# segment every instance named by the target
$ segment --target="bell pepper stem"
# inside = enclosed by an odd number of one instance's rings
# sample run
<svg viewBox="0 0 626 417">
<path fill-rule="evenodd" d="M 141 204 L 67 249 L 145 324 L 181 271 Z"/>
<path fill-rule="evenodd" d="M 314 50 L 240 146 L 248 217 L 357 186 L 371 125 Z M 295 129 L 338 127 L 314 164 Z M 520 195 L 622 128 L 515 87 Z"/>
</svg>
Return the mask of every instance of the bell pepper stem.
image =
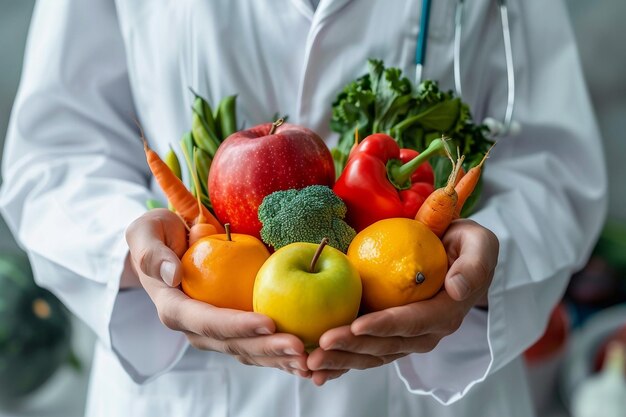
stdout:
<svg viewBox="0 0 626 417">
<path fill-rule="evenodd" d="M 390 181 L 397 187 L 404 188 L 409 188 L 404 186 L 410 179 L 411 176 L 421 164 L 445 148 L 445 143 L 443 139 L 434 139 L 424 151 L 410 161 L 404 164 L 388 164 L 388 176 Z"/>
</svg>

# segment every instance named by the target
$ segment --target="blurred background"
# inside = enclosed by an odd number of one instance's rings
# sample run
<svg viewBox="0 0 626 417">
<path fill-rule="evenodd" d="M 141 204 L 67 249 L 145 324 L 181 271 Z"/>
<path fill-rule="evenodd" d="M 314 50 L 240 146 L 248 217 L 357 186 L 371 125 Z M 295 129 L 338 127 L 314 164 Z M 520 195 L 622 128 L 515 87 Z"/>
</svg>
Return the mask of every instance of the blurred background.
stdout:
<svg viewBox="0 0 626 417">
<path fill-rule="evenodd" d="M 0 417 L 83 417 L 94 338 L 90 330 L 78 320 L 70 315 L 51 294 L 34 286 L 28 265 L 0 215 L 0 304 Z M 35 0 L 0 0 L 0 151 L 1 155 L 12 104 L 19 82 L 26 39 Z M 32 301 L 33 311 L 25 312 L 22 307 Z M 19 337 L 6 338 L 8 333 Z"/>
<path fill-rule="evenodd" d="M 626 153 L 626 86 L 626 51 L 622 43 L 626 36 L 626 2 L 622 0 L 567 0 L 590 92 L 603 136 L 610 179 L 610 199 L 609 220 L 594 254 L 586 268 L 574 276 L 560 306 L 556 309 L 543 339 L 527 352 L 528 373 L 531 380 L 539 416 L 560 417 L 569 416 L 574 392 L 590 382 L 590 376 L 603 365 L 606 342 L 611 338 L 626 340 L 626 203 L 626 165 L 623 160 Z M 14 364 L 29 363 L 23 386 L 9 388 L 0 381 L 0 417 L 49 416 L 77 417 L 82 415 L 94 336 L 79 321 L 65 313 L 51 295 L 31 288 L 32 296 L 39 304 L 37 315 L 56 318 L 57 322 L 49 329 L 56 349 L 49 349 L 39 362 L 20 356 L 21 346 L 0 344 L 0 379 L 15 373 L 8 365 L 6 359 L 10 353 Z M 0 0 L 0 154 L 12 105 L 18 85 L 33 0 Z M 19 249 L 4 223 L 0 218 L 0 286 L 2 274 L 12 273 L 2 261 L 3 257 L 19 257 Z M 10 390 L 15 390 L 14 396 L 24 395 L 23 401 L 14 404 L 4 398 Z M 24 272 L 24 280 L 28 280 L 28 272 Z"/>
</svg>

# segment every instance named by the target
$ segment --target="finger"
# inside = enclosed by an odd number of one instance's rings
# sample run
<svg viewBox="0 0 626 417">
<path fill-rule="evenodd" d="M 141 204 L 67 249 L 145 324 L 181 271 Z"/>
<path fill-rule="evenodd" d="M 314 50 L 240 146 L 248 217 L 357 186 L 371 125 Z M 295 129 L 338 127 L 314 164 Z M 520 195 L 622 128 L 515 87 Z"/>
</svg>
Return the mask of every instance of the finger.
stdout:
<svg viewBox="0 0 626 417">
<path fill-rule="evenodd" d="M 233 338 L 250 337 L 275 333 L 275 324 L 269 317 L 256 313 L 215 307 L 206 303 L 194 300 L 186 296 L 182 291 L 172 288 L 159 288 L 155 290 L 151 288 L 148 292 L 157 308 L 158 315 L 165 326 L 172 329 L 194 333 L 211 339 L 222 340 Z"/>
<path fill-rule="evenodd" d="M 265 357 L 259 356 L 253 357 L 242 355 L 236 355 L 235 358 L 245 365 L 252 365 L 256 366 L 277 368 L 296 375 L 307 378 L 311 375 L 311 371 L 307 368 L 305 356 L 296 358 L 288 356 L 278 357 Z"/>
<path fill-rule="evenodd" d="M 371 355 L 379 357 L 396 356 L 400 357 L 410 353 L 422 353 L 431 351 L 436 345 L 443 334 L 439 333 L 433 333 L 420 336 L 412 337 L 390 336 L 386 337 L 368 336 L 355 336 L 350 332 L 346 332 L 343 328 L 339 328 L 326 332 L 320 339 L 320 348 L 326 351 L 338 350 L 348 352 Z M 397 358 L 391 358 L 392 361 Z"/>
<path fill-rule="evenodd" d="M 321 370 L 356 369 L 362 370 L 380 366 L 390 363 L 411 353 L 424 353 L 433 349 L 414 350 L 416 351 L 397 353 L 389 353 L 381 348 L 378 353 L 374 353 L 374 349 L 370 350 L 372 353 L 366 353 L 368 349 L 364 349 L 364 352 L 324 350 L 320 349 L 320 354 L 310 354 L 306 365 L 313 371 Z"/>
<path fill-rule="evenodd" d="M 139 273 L 141 279 L 141 275 L 162 280 L 169 286 L 179 286 L 181 279 L 180 257 L 186 249 L 186 233 L 183 223 L 172 213 L 165 209 L 150 211 L 133 222 L 126 231 L 126 237 L 134 267 Z"/>
<path fill-rule="evenodd" d="M 307 371 L 295 370 L 293 373 L 293 374 L 301 377 L 304 378 L 310 379 L 312 375 L 312 371 Z"/>
<path fill-rule="evenodd" d="M 303 343 L 295 336 L 283 333 L 266 336 L 257 336 L 242 338 L 234 338 L 223 340 L 217 340 L 188 332 L 187 336 L 193 346 L 199 349 L 206 350 L 214 350 L 234 356 L 242 356 L 254 358 L 277 358 L 282 357 L 297 361 L 299 357 L 306 363 L 306 356 Z M 307 370 L 307 367 L 301 367 L 302 370 Z"/>
<path fill-rule="evenodd" d="M 313 371 L 324 370 L 358 369 L 360 370 L 372 368 L 380 366 L 385 363 L 383 359 L 376 356 L 336 350 L 330 350 L 326 351 L 320 348 L 318 348 L 311 353 L 308 358 L 306 363 L 308 368 Z"/>
<path fill-rule="evenodd" d="M 314 384 L 318 386 L 324 385 L 327 381 L 331 380 L 336 379 L 343 375 L 349 371 L 347 368 L 343 370 L 326 370 L 316 371 L 312 372 L 311 378 Z"/>
<path fill-rule="evenodd" d="M 464 220 L 455 223 L 444 237 L 444 241 L 451 256 L 451 264 L 444 282 L 445 288 L 451 298 L 457 301 L 469 300 L 474 301 L 485 294 L 491 282 L 497 262 L 499 249 L 498 239 L 492 232 L 472 221 Z"/>
<path fill-rule="evenodd" d="M 384 337 L 398 336 L 403 337 L 413 337 L 433 333 L 444 333 L 458 329 L 469 307 L 451 300 L 450 296 L 444 291 L 440 291 L 433 298 L 426 300 L 397 307 L 390 308 L 364 315 L 356 319 L 350 326 L 351 333 L 358 336 L 365 335 Z M 333 329 L 329 332 L 338 331 Z"/>
<path fill-rule="evenodd" d="M 339 341 L 330 341 L 331 344 L 328 348 L 324 343 L 320 343 L 321 347 L 327 352 L 344 352 L 352 354 L 367 355 L 384 359 L 384 364 L 410 353 L 424 353 L 432 351 L 447 333 L 432 333 L 414 337 L 401 337 L 397 336 L 389 337 L 363 336 L 354 336 L 351 338 L 345 338 Z M 330 346 L 340 346 L 342 350 L 334 350 Z"/>
</svg>

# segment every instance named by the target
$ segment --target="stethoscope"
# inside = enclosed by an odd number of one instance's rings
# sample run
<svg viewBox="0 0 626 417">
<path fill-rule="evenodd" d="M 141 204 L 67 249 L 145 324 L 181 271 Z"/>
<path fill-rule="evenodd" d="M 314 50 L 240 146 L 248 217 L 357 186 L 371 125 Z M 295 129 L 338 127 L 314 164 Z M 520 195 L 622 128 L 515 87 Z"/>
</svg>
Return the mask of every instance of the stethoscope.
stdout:
<svg viewBox="0 0 626 417">
<path fill-rule="evenodd" d="M 491 117 L 485 118 L 483 122 L 489 129 L 492 137 L 518 134 L 521 125 L 512 119 L 515 102 L 515 76 L 508 15 L 508 8 L 505 0 L 498 0 L 498 4 L 502 26 L 507 80 L 507 103 L 504 117 L 501 122 Z M 422 0 L 422 9 L 420 21 L 420 29 L 417 42 L 415 59 L 416 69 L 415 77 L 416 85 L 419 85 L 422 79 L 422 73 L 425 62 L 426 49 L 428 34 L 428 28 L 431 0 Z M 457 0 L 455 19 L 454 46 L 453 63 L 455 88 L 458 96 L 462 98 L 462 86 L 460 66 L 460 54 L 463 16 L 464 0 Z"/>
</svg>

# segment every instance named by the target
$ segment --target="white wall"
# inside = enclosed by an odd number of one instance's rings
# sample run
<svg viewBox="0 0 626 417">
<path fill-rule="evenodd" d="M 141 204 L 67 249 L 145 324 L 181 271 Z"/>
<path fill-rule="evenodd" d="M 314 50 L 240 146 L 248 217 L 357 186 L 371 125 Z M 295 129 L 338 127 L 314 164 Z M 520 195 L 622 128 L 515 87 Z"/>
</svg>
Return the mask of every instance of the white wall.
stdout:
<svg viewBox="0 0 626 417">
<path fill-rule="evenodd" d="M 610 202 L 609 211 L 611 217 L 626 222 L 626 143 L 626 46 L 624 42 L 626 38 L 626 0 L 569 0 L 572 19 L 590 92 L 592 96 L 597 116 L 604 138 L 610 181 Z"/>
</svg>

